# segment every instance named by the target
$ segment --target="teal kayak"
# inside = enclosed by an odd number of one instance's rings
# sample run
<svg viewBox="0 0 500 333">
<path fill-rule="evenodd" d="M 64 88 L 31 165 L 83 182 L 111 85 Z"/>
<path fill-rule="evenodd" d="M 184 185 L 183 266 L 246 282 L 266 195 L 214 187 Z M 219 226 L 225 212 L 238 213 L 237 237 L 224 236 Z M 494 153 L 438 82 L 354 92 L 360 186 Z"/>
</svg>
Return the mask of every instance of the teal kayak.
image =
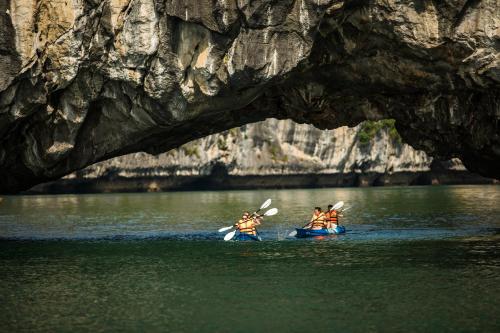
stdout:
<svg viewBox="0 0 500 333">
<path fill-rule="evenodd" d="M 329 229 L 323 229 L 315 230 L 299 228 L 296 229 L 297 233 L 296 236 L 297 238 L 301 238 L 319 236 L 323 236 L 335 234 L 342 234 L 346 232 L 346 230 L 344 226 L 337 226 L 337 227 Z"/>
</svg>

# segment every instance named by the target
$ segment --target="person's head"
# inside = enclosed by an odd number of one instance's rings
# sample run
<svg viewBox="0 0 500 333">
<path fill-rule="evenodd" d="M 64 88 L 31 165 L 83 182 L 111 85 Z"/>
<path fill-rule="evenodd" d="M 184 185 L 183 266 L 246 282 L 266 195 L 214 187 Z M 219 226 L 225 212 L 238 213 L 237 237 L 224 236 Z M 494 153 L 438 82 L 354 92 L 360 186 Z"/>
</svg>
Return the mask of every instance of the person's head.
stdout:
<svg viewBox="0 0 500 333">
<path fill-rule="evenodd" d="M 244 212 L 242 217 L 244 218 L 248 218 L 250 215 L 250 213 L 246 211 Z"/>
<path fill-rule="evenodd" d="M 321 208 L 319 207 L 315 207 L 314 210 L 315 213 L 321 213 Z"/>
<path fill-rule="evenodd" d="M 329 204 L 328 207 L 328 211 L 332 210 L 333 206 L 334 205 Z"/>
</svg>

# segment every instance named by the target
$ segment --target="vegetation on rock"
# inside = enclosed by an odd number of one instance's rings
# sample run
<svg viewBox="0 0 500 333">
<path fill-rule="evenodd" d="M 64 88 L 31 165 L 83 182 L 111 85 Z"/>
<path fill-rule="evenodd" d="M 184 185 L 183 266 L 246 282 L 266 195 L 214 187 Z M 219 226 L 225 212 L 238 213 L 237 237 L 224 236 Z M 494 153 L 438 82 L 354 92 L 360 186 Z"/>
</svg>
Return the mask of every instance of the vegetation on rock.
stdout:
<svg viewBox="0 0 500 333">
<path fill-rule="evenodd" d="M 386 131 L 391 139 L 395 142 L 400 143 L 402 142 L 401 136 L 399 134 L 395 126 L 395 119 L 385 119 L 378 121 L 366 121 L 361 124 L 361 128 L 358 134 L 358 139 L 361 145 L 367 145 L 382 131 Z"/>
</svg>

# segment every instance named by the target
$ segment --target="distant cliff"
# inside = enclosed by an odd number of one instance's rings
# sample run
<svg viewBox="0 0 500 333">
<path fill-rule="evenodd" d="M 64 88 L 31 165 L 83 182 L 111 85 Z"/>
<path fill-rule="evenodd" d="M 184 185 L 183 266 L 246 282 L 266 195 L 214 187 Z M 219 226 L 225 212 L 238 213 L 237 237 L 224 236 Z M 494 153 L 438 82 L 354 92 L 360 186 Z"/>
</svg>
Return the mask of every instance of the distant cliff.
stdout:
<svg viewBox="0 0 500 333">
<path fill-rule="evenodd" d="M 400 141 L 398 134 L 391 136 L 390 132 L 394 127 L 390 125 L 384 126 L 380 122 L 364 123 L 353 128 L 343 127 L 333 130 L 320 130 L 305 124 L 297 124 L 292 121 L 271 119 L 266 121 L 247 125 L 216 134 L 191 142 L 169 152 L 156 156 L 143 153 L 137 153 L 119 157 L 93 165 L 74 175 L 86 178 L 96 178 L 112 174 L 123 177 L 142 177 L 180 175 L 209 175 L 215 165 L 223 165 L 229 175 L 270 175 L 281 174 L 373 172 L 382 173 L 428 171 L 432 160 L 424 152 L 415 150 Z"/>
<path fill-rule="evenodd" d="M 320 130 L 310 125 L 293 123 L 293 121 L 269 119 L 265 121 L 247 125 L 197 140 L 165 153 L 156 156 L 143 153 L 135 153 L 111 159 L 88 167 L 48 186 L 36 187 L 43 191 L 62 191 L 81 188 L 93 191 L 119 191 L 207 188 L 293 187 L 306 186 L 348 186 L 441 183 L 482 183 L 491 181 L 467 172 L 459 160 L 437 162 L 423 152 L 416 150 L 402 142 L 392 120 L 374 122 L 368 121 L 352 128 L 344 127 L 333 130 Z"/>
</svg>

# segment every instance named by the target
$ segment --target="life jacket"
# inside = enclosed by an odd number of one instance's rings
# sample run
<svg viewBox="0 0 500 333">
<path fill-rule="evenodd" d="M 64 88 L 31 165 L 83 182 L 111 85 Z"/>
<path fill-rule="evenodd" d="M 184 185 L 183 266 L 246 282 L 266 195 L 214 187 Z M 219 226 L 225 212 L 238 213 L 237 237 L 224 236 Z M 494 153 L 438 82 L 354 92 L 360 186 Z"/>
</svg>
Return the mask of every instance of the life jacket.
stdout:
<svg viewBox="0 0 500 333">
<path fill-rule="evenodd" d="M 328 221 L 334 224 L 338 224 L 338 218 L 337 211 L 333 210 L 331 211 L 330 211 L 325 214 L 326 216 L 327 221 Z"/>
<path fill-rule="evenodd" d="M 253 218 L 249 217 L 251 218 L 243 219 L 239 220 L 236 225 L 237 229 L 242 233 L 248 234 L 256 236 L 257 234 L 254 221 Z"/>
<path fill-rule="evenodd" d="M 313 217 L 313 221 L 311 225 L 312 230 L 313 229 L 324 228 L 326 227 L 325 222 L 325 214 L 321 212 L 320 214 L 314 214 Z"/>
</svg>

